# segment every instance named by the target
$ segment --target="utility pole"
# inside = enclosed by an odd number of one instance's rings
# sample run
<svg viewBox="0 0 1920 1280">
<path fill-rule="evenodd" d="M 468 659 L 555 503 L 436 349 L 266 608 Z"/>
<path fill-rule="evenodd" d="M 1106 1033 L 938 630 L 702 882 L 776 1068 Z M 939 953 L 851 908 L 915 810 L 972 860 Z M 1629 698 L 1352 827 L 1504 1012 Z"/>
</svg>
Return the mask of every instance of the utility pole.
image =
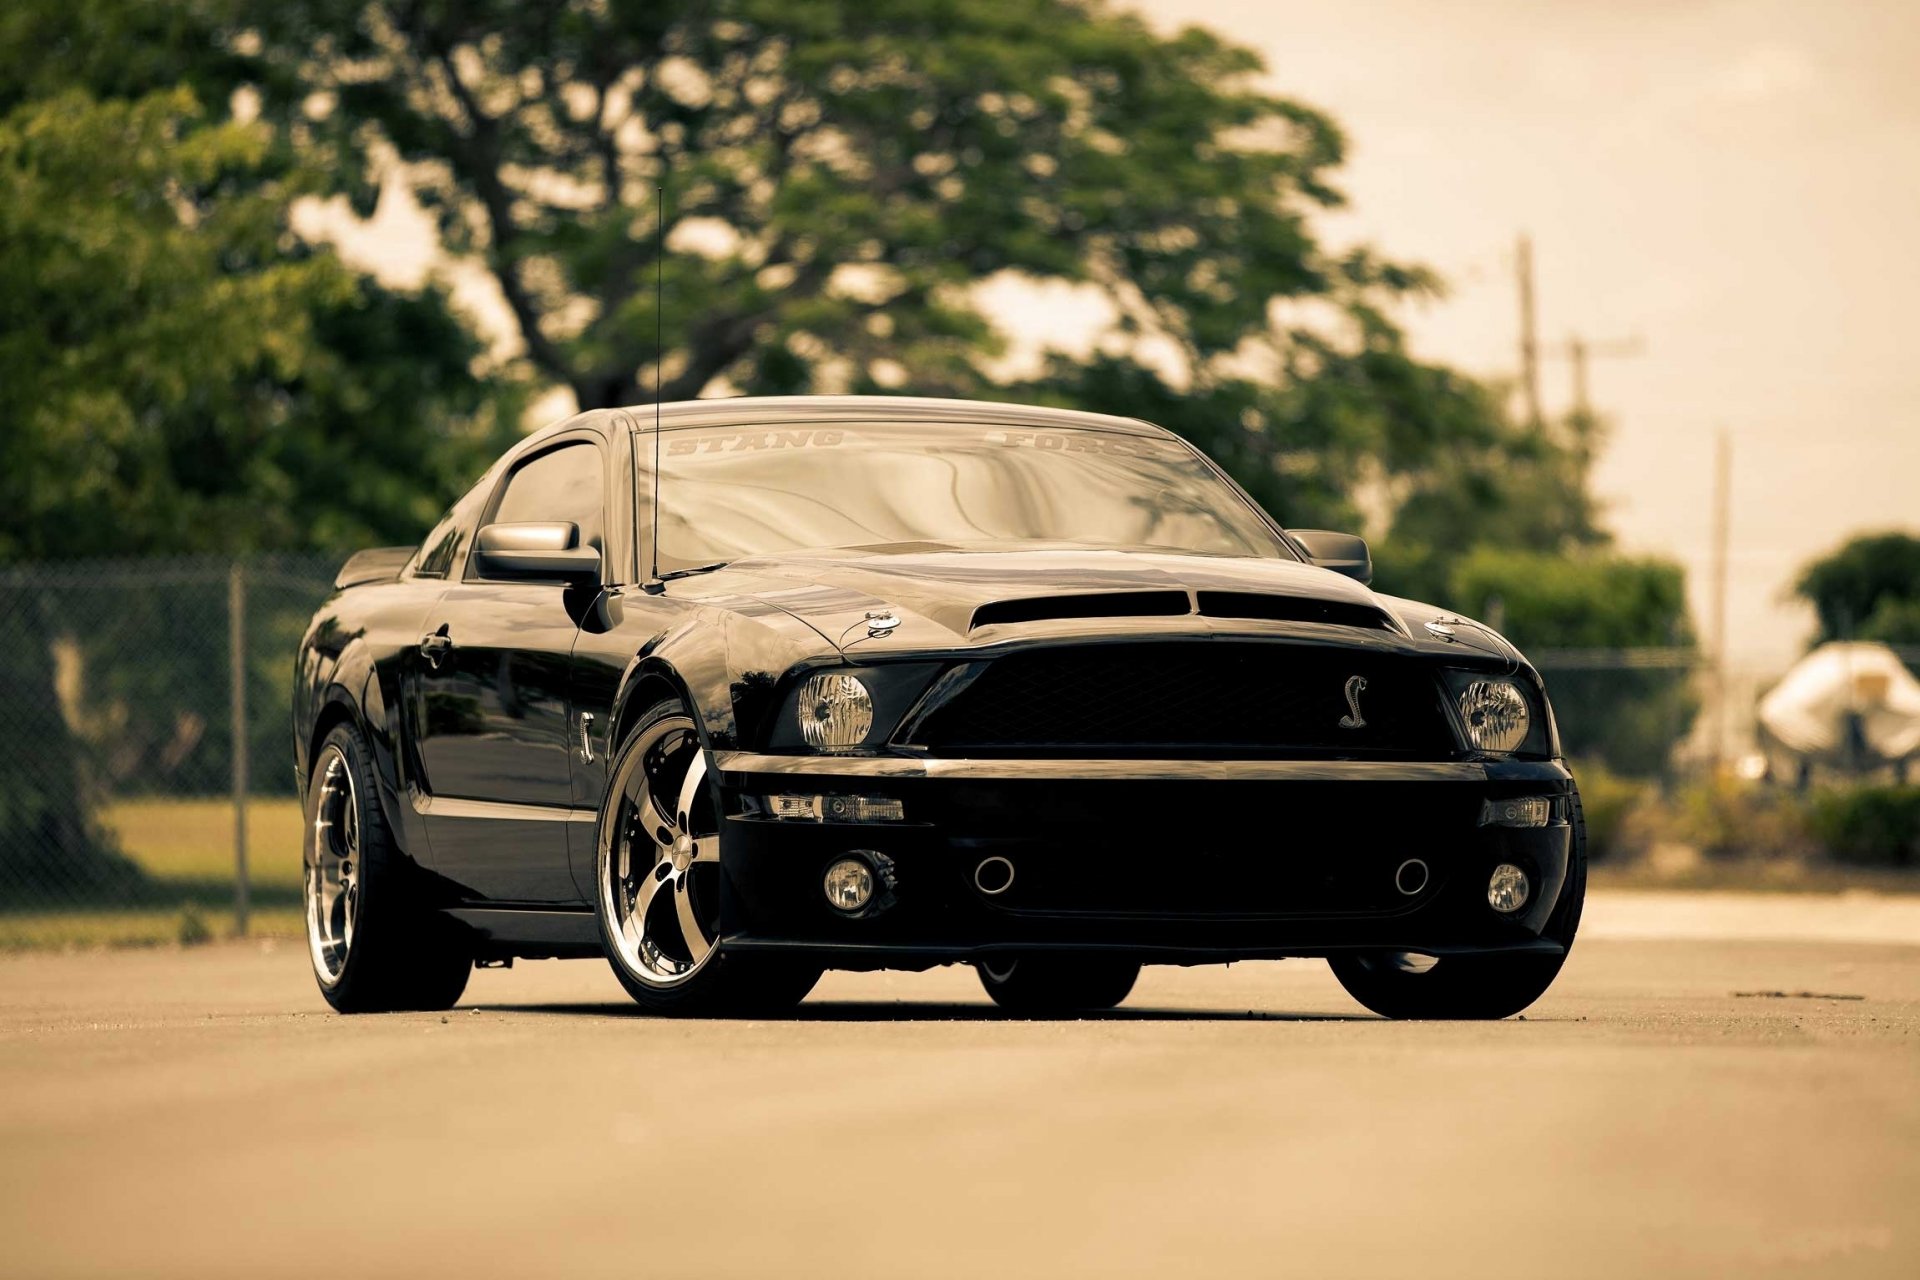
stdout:
<svg viewBox="0 0 1920 1280">
<path fill-rule="evenodd" d="M 230 760 L 233 822 L 235 932 L 244 937 L 249 929 L 250 897 L 246 820 L 250 788 L 248 772 L 249 760 L 247 694 L 246 590 L 243 562 L 236 560 L 231 565 L 228 586 L 231 756 Z"/>
<path fill-rule="evenodd" d="M 1716 773 L 1720 767 L 1726 750 L 1730 689 L 1727 668 L 1727 638 L 1726 599 L 1732 453 L 1729 435 L 1723 426 L 1718 432 L 1716 440 L 1712 527 L 1712 657 L 1714 673 L 1714 714 L 1711 760 Z"/>
<path fill-rule="evenodd" d="M 1539 383 L 1532 253 L 1530 237 L 1522 232 L 1517 239 L 1516 262 L 1520 311 L 1520 347 L 1522 386 L 1528 425 L 1536 429 L 1540 428 L 1544 420 L 1541 404 Z"/>
<path fill-rule="evenodd" d="M 1641 336 L 1594 342 L 1577 333 L 1571 333 L 1564 344 L 1543 350 L 1542 354 L 1549 358 L 1566 358 L 1571 366 L 1574 410 L 1583 416 L 1591 415 L 1588 369 L 1590 359 L 1632 357 L 1644 354 L 1645 343 Z"/>
</svg>

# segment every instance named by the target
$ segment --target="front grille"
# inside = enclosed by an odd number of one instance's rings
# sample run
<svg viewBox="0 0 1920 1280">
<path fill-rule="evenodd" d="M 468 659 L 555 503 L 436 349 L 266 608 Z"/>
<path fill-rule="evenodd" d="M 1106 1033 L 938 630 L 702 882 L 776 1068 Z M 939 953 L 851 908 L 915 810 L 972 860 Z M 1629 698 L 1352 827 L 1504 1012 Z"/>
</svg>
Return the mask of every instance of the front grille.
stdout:
<svg viewBox="0 0 1920 1280">
<path fill-rule="evenodd" d="M 1207 642 L 1164 644 L 1120 644 L 1022 651 L 992 661 L 972 680 L 910 727 L 908 739 L 947 752 L 1049 749 L 1083 752 L 1222 751 L 1441 758 L 1453 745 L 1432 675 L 1417 666 L 1387 655 L 1295 646 Z M 1366 682 L 1357 695 L 1363 725 L 1342 727 L 1351 714 L 1346 687 L 1356 675 Z"/>
</svg>

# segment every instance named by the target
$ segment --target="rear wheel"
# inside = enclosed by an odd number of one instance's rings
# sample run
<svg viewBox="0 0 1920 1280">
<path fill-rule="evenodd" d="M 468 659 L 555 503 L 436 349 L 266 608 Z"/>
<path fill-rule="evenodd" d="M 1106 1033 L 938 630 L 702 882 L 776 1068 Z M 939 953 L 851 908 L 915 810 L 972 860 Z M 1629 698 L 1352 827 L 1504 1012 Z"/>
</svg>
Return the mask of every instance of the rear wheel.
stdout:
<svg viewBox="0 0 1920 1280">
<path fill-rule="evenodd" d="M 341 1013 L 447 1009 L 457 1002 L 471 974 L 472 957 L 455 927 L 410 894 L 409 867 L 387 825 L 375 793 L 371 755 L 358 728 L 346 722 L 329 733 L 316 755 L 308 786 L 304 846 L 304 905 L 311 963 L 323 997 Z"/>
<path fill-rule="evenodd" d="M 1563 944 L 1562 955 L 1467 955 L 1436 958 L 1401 952 L 1363 953 L 1331 957 L 1330 967 L 1347 992 L 1368 1009 L 1391 1019 L 1500 1019 L 1521 1012 L 1538 999 L 1555 980 L 1574 941 L 1582 911 L 1586 881 L 1586 835 L 1582 805 L 1576 788 L 1571 794 L 1570 863 L 1566 885 L 1541 937 Z"/>
<path fill-rule="evenodd" d="M 981 961 L 975 966 L 983 987 L 996 1004 L 1009 1011 L 1029 1015 L 1057 1015 L 1113 1009 L 1126 999 L 1140 974 L 1140 964 L 1095 956 L 1042 954 Z"/>
<path fill-rule="evenodd" d="M 728 955 L 718 939 L 721 880 L 718 808 L 693 720 L 678 701 L 669 700 L 646 711 L 619 752 L 599 824 L 595 903 L 603 944 L 616 975 L 635 1002 L 653 1012 L 698 1015 L 781 1011 L 799 1003 L 818 981 L 821 969 L 757 956 Z"/>
</svg>

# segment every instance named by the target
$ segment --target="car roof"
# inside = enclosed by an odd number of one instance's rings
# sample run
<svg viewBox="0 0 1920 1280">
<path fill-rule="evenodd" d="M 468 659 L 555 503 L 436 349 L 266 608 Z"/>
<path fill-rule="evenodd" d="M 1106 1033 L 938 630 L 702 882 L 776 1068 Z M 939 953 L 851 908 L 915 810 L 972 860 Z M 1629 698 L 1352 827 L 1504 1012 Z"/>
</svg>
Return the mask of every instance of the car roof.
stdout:
<svg viewBox="0 0 1920 1280">
<path fill-rule="evenodd" d="M 701 427 L 773 425 L 804 422 L 851 422 L 864 421 L 989 424 L 1060 429 L 1094 429 L 1138 435 L 1168 435 L 1165 429 L 1139 419 L 1049 407 L 966 399 L 896 396 L 826 395 L 818 396 L 741 397 L 672 402 L 658 406 L 661 430 Z M 606 432 L 623 414 L 644 429 L 652 424 L 656 406 L 645 404 L 623 408 L 588 411 L 538 430 L 525 439 L 515 453 L 561 431 L 591 426 Z"/>
</svg>

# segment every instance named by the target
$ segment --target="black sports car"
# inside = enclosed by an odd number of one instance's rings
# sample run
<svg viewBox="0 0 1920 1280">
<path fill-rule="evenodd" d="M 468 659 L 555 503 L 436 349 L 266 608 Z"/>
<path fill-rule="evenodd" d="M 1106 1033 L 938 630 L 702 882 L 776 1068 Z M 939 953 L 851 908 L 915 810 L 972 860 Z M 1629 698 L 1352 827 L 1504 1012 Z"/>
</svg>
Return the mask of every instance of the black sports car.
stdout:
<svg viewBox="0 0 1920 1280">
<path fill-rule="evenodd" d="M 1123 1001 L 1143 963 L 1194 964 L 1321 955 L 1360 1003 L 1387 1016 L 1502 1017 L 1528 1006 L 1552 982 L 1576 934 L 1585 882 L 1582 814 L 1539 675 L 1486 626 L 1369 590 L 1370 557 L 1358 537 L 1280 528 L 1206 458 L 1171 433 L 1137 420 L 983 402 L 857 397 L 719 400 L 583 413 L 514 446 L 415 548 L 366 551 L 350 559 L 300 647 L 295 696 L 295 756 L 307 803 L 306 911 L 313 966 L 324 996 L 339 1011 L 449 1007 L 475 963 L 605 955 L 634 1000 L 659 1012 L 774 1008 L 800 1001 L 824 968 L 912 968 L 968 961 L 999 1004 L 1030 1012 L 1093 1010 Z"/>
</svg>

